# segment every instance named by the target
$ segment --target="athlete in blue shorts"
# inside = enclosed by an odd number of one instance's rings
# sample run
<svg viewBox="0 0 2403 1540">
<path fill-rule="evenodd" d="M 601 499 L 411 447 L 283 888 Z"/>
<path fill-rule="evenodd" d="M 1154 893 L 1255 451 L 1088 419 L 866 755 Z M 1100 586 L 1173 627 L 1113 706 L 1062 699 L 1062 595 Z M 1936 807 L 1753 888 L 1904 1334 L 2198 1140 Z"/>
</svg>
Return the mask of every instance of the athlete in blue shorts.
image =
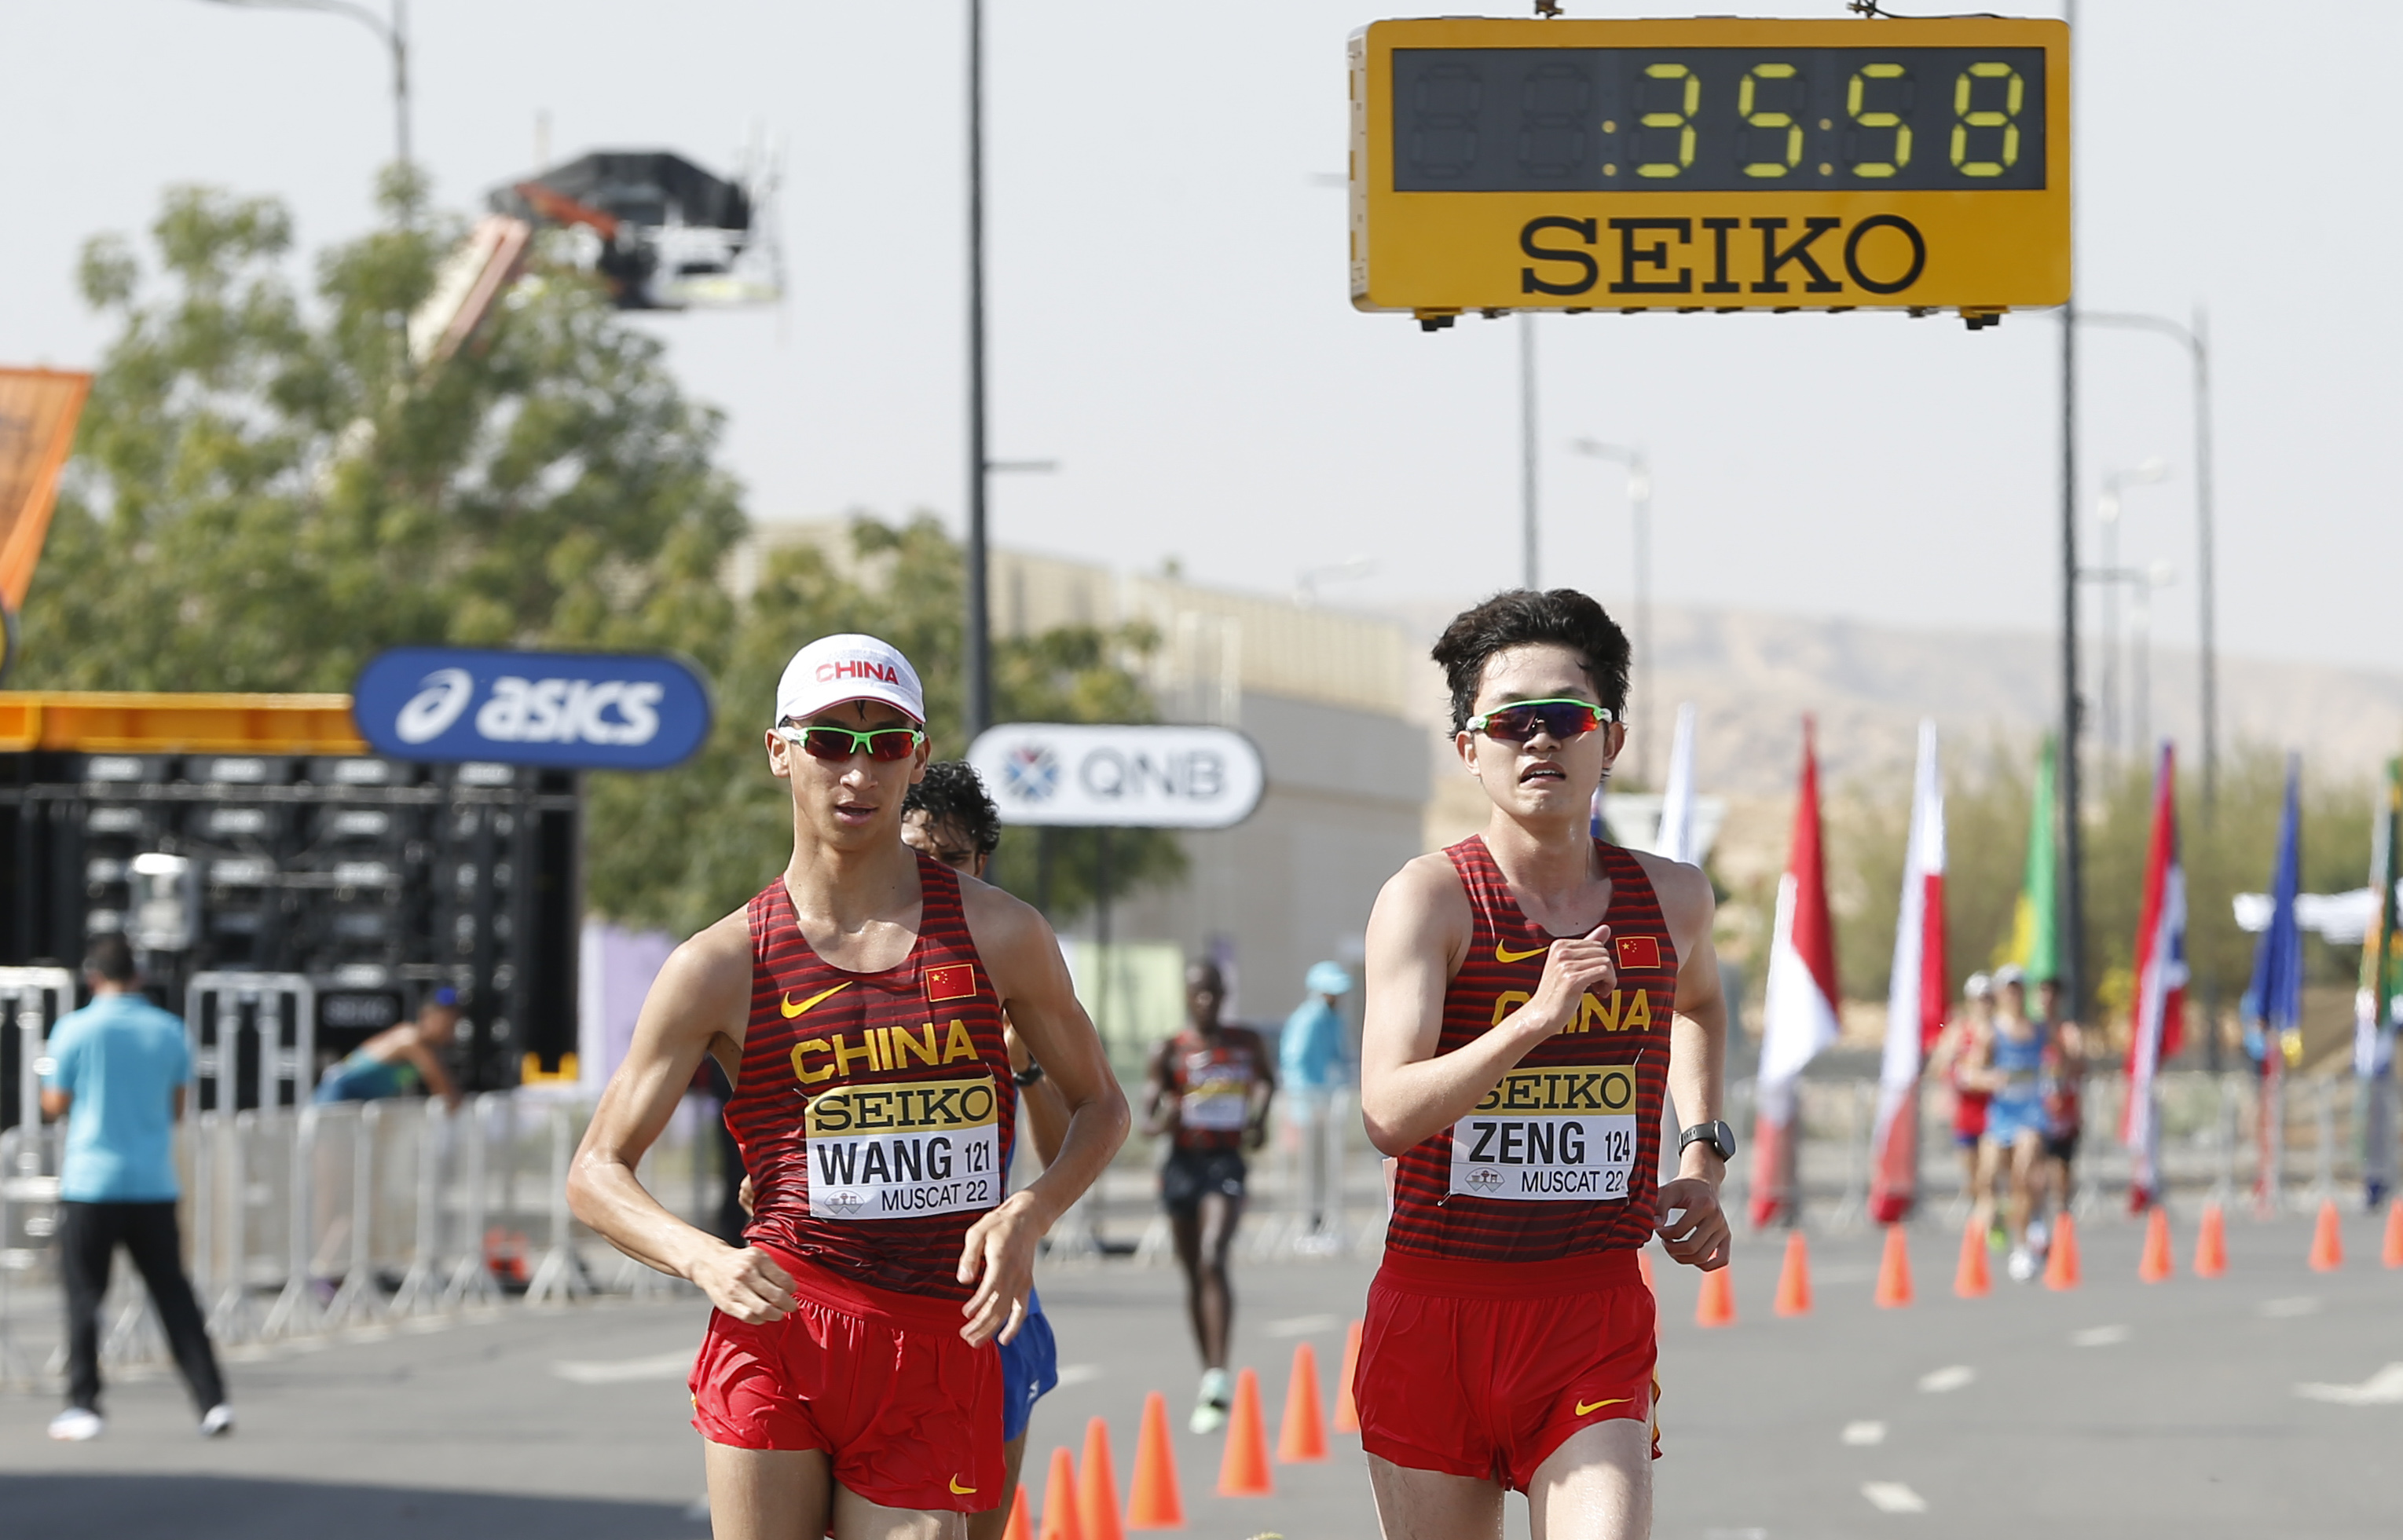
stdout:
<svg viewBox="0 0 2403 1540">
<path fill-rule="evenodd" d="M 913 847 L 972 878 L 982 879 L 1000 835 L 999 815 L 972 767 L 961 762 L 929 763 L 923 779 L 910 789 L 904 806 L 903 839 Z M 968 1517 L 969 1540 L 1000 1540 L 1022 1463 L 1028 1428 L 1035 1401 L 1058 1385 L 1056 1340 L 1036 1294 L 1030 1290 L 1026 1316 L 1014 1339 L 999 1344 L 1002 1367 L 1006 1479 L 996 1505 Z M 1021 1113 L 1036 1155 L 1047 1166 L 1056 1157 L 1066 1130 L 1068 1107 L 1013 1031 L 1005 1034 L 1021 1097 Z M 1013 1151 L 1003 1150 L 1002 1171 L 1009 1171 Z"/>
<path fill-rule="evenodd" d="M 2044 1076 L 2049 1037 L 2048 1026 L 2027 1016 L 2023 973 L 2008 964 L 1994 974 L 1995 1009 L 1965 1078 L 1991 1093 L 1981 1146 L 1979 1178 L 1979 1219 L 1989 1221 L 1994 1178 L 2007 1161 L 2010 1189 L 2007 1218 L 2011 1246 L 2007 1266 L 2009 1276 L 2022 1283 L 2035 1278 L 2040 1264 L 2029 1242 L 2029 1226 L 2048 1125 Z"/>
</svg>

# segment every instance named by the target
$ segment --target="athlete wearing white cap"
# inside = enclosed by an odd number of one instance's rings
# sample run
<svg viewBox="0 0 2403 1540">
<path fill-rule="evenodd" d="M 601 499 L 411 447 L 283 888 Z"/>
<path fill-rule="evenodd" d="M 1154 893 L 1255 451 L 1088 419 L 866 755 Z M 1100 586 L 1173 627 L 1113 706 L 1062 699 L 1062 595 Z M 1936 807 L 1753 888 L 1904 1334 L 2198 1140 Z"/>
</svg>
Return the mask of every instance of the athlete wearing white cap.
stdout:
<svg viewBox="0 0 2403 1540">
<path fill-rule="evenodd" d="M 1124 1139 L 1129 1112 L 1047 923 L 1033 909 L 903 844 L 904 798 L 928 761 L 923 687 L 905 656 L 879 638 L 847 633 L 811 643 L 785 669 L 764 744 L 771 774 L 790 784 L 794 849 L 783 874 L 743 908 L 677 948 L 646 998 L 628 1056 L 604 1092 L 569 1179 L 576 1214 L 631 1256 L 699 1284 L 716 1307 L 690 1380 L 715 1534 L 722 1540 L 965 1534 L 965 1516 L 991 1507 L 1002 1490 L 1001 1373 L 993 1340 L 1013 1335 L 1023 1316 L 1036 1240 L 1101 1172 Z M 636 1179 L 637 1162 L 671 1117 L 704 1053 L 716 1059 L 734 1089 L 725 1113 L 754 1186 L 755 1214 L 738 1248 L 669 1214 Z M 1001 1162 L 1015 1119 L 1004 1012 L 1069 1109 L 1059 1156 L 1035 1182 L 1005 1197 Z"/>
</svg>

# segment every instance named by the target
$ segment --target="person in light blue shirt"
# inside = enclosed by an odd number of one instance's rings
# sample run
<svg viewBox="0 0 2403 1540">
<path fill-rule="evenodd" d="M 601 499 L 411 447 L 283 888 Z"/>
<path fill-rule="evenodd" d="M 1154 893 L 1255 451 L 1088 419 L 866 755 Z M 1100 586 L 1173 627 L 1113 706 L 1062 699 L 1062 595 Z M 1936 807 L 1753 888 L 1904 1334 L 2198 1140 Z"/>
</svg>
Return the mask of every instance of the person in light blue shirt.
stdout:
<svg viewBox="0 0 2403 1540">
<path fill-rule="evenodd" d="M 184 1023 L 142 996 L 132 950 L 120 935 L 95 938 L 83 968 L 92 1003 L 62 1018 L 50 1033 L 41 1104 L 46 1117 L 67 1119 L 58 1232 L 67 1314 L 68 1406 L 49 1424 L 52 1438 L 80 1442 L 100 1434 L 99 1314 L 116 1249 L 124 1245 L 141 1273 L 210 1437 L 231 1431 L 233 1418 L 202 1317 L 182 1265 L 176 1210 L 179 1186 L 174 1158 L 174 1126 L 182 1114 L 192 1068 Z"/>
<path fill-rule="evenodd" d="M 1332 1164 L 1328 1147 L 1335 1093 L 1346 1080 L 1344 1025 L 1337 1002 L 1351 991 L 1353 981 L 1348 971 L 1339 963 L 1325 960 L 1313 965 L 1305 976 L 1309 997 L 1288 1016 L 1279 1040 L 1280 1075 L 1285 1089 L 1287 1115 L 1299 1138 L 1310 1228 L 1301 1244 L 1307 1250 L 1321 1249 L 1325 1235 Z"/>
</svg>

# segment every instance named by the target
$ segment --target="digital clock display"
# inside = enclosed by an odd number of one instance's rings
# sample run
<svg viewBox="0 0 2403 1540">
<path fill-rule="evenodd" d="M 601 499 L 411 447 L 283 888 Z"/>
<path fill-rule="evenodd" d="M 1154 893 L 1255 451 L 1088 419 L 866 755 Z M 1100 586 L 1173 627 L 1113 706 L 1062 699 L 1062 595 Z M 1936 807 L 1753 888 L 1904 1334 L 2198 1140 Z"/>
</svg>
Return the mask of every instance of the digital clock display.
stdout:
<svg viewBox="0 0 2403 1540">
<path fill-rule="evenodd" d="M 2043 190 L 2047 185 L 2046 51 L 2040 48 L 1396 48 L 1392 50 L 1392 189 L 1396 192 L 1688 192 Z"/>
</svg>

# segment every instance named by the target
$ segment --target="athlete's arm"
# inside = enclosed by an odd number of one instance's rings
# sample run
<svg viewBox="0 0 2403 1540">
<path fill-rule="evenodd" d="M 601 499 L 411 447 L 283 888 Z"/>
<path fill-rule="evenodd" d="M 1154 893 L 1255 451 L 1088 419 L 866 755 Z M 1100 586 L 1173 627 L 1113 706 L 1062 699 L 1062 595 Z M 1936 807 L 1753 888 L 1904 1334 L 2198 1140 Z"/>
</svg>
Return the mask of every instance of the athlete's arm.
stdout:
<svg viewBox="0 0 2403 1540">
<path fill-rule="evenodd" d="M 1250 1149 L 1257 1150 L 1264 1146 L 1267 1139 L 1267 1122 L 1271 1103 L 1277 1089 L 1274 1062 L 1266 1052 L 1264 1042 L 1257 1032 L 1243 1029 L 1250 1039 L 1255 1077 L 1247 1092 L 1250 1102 L 1246 1144 Z"/>
<path fill-rule="evenodd" d="M 570 1170 L 566 1193 L 573 1214 L 622 1252 L 659 1270 L 688 1279 L 702 1288 L 716 1308 L 748 1324 L 780 1320 L 793 1309 L 792 1279 L 765 1252 L 730 1246 L 669 1212 L 640 1185 L 636 1166 L 673 1117 L 704 1054 L 722 1042 L 733 1047 L 729 1082 L 735 1080 L 753 978 L 746 918 L 739 910 L 675 949 L 646 994 L 626 1058 L 605 1087 Z"/>
<path fill-rule="evenodd" d="M 1171 1059 L 1176 1046 L 1176 1038 L 1173 1036 L 1160 1043 L 1152 1052 L 1146 1068 L 1145 1117 L 1142 1130 L 1147 1136 L 1156 1137 L 1170 1133 L 1176 1127 L 1181 1112 L 1181 1099 L 1174 1088 L 1170 1069 Z"/>
<path fill-rule="evenodd" d="M 961 1311 L 967 1318 L 961 1334 L 971 1344 L 1013 1337 L 1024 1314 L 1036 1242 L 1102 1173 L 1125 1140 L 1131 1119 L 1125 1097 L 1106 1061 L 1097 1034 L 1080 1003 L 1053 933 L 1038 912 L 1011 895 L 970 880 L 961 884 L 963 909 L 979 957 L 984 960 L 1011 1024 L 1067 1108 L 1066 1127 L 1058 1148 L 1042 1175 L 979 1218 L 965 1234 L 957 1277 L 977 1288 Z"/>
<path fill-rule="evenodd" d="M 431 1093 L 441 1097 L 450 1110 L 456 1111 L 462 1098 L 439 1056 L 425 1046 L 420 1034 L 412 1029 L 402 1044 L 401 1053 L 418 1071 Z"/>
<path fill-rule="evenodd" d="M 1368 922 L 1364 974 L 1368 981 L 1361 1053 L 1361 1102 L 1369 1139 L 1382 1154 L 1396 1157 L 1466 1115 L 1528 1051 L 1569 1024 L 1588 989 L 1608 994 L 1616 977 L 1607 927 L 1551 943 L 1535 995 L 1469 1044 L 1449 1054 L 1438 1054 L 1445 995 L 1473 931 L 1467 900 L 1447 858 L 1438 853 L 1414 859 L 1384 885 Z"/>
<path fill-rule="evenodd" d="M 1681 964 L 1671 1027 L 1667 1086 L 1681 1129 L 1722 1117 L 1727 1008 L 1711 934 L 1715 902 L 1708 880 L 1699 867 L 1637 853 L 1656 892 Z M 1707 1143 L 1697 1141 L 1676 1155 L 1676 1177 L 1663 1184 L 1656 1200 L 1658 1228 L 1670 1256 L 1711 1271 L 1727 1264 L 1730 1228 L 1716 1199 L 1726 1164 Z"/>
<path fill-rule="evenodd" d="M 1020 1116 L 1035 1154 L 1046 1168 L 1055 1159 L 1064 1141 L 1070 1112 L 1047 1070 L 1031 1083 L 1020 1087 Z M 1005 1034 L 1014 1073 L 1024 1074 L 1030 1065 L 1037 1064 L 1014 1028 L 1005 1022 Z"/>
</svg>

